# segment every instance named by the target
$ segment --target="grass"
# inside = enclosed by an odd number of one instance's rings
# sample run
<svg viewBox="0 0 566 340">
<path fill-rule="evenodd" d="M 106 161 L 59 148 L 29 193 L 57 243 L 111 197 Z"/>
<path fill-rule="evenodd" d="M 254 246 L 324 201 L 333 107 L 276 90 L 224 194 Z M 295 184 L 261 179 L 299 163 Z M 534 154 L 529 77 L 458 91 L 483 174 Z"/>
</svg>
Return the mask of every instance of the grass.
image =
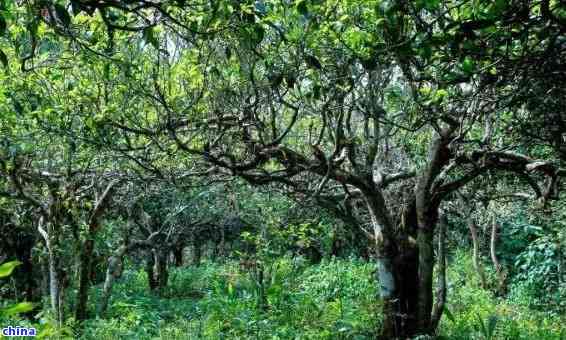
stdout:
<svg viewBox="0 0 566 340">
<path fill-rule="evenodd" d="M 262 309 L 258 299 L 258 286 L 252 275 L 243 271 L 233 262 L 222 264 L 206 263 L 200 267 L 175 268 L 171 271 L 169 287 L 158 296 L 148 292 L 144 271 L 127 271 L 117 284 L 106 318 L 87 320 L 79 335 L 71 319 L 65 329 L 68 333 L 67 338 L 96 339 L 289 339 L 372 339 L 380 324 L 380 306 L 374 281 L 375 266 L 355 259 L 341 260 L 325 260 L 319 265 L 308 265 L 299 259 L 282 258 L 266 269 L 264 289 L 267 305 Z M 555 313 L 530 310 L 522 305 L 512 303 L 480 288 L 467 255 L 460 252 L 452 259 L 449 272 L 448 315 L 443 318 L 439 328 L 440 339 L 566 339 L 566 318 Z M 95 301 L 101 287 L 95 287 L 90 301 Z"/>
</svg>

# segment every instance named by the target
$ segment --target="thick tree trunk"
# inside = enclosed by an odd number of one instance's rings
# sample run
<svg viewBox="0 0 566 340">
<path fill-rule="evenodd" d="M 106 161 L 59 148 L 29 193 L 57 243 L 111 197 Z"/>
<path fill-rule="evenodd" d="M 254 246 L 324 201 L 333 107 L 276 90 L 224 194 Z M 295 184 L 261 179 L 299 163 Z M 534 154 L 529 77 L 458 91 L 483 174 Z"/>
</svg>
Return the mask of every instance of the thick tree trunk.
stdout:
<svg viewBox="0 0 566 340">
<path fill-rule="evenodd" d="M 416 315 L 417 305 L 418 254 L 414 245 L 408 242 L 408 237 L 396 240 L 390 218 L 383 197 L 379 191 L 375 193 L 365 193 L 365 197 L 372 222 L 374 233 L 373 237 L 376 243 L 377 279 L 380 285 L 380 295 L 382 302 L 383 324 L 378 336 L 379 339 L 404 339 L 410 337 L 418 332 Z"/>
<path fill-rule="evenodd" d="M 433 239 L 433 234 L 432 229 L 429 225 L 425 227 L 419 226 L 417 240 L 419 252 L 419 266 L 418 270 L 419 276 L 419 283 L 418 288 L 419 294 L 419 299 L 417 316 L 418 320 L 418 326 L 419 332 L 426 333 L 432 332 L 431 327 L 431 315 L 433 303 L 433 272 L 434 262 Z"/>
<path fill-rule="evenodd" d="M 81 253 L 80 264 L 80 270 L 79 284 L 77 296 L 77 300 L 76 315 L 75 313 L 76 320 L 81 321 L 87 319 L 88 296 L 88 292 L 90 287 L 90 282 L 92 261 L 91 260 L 93 256 L 94 246 L 94 241 L 91 237 L 84 242 Z"/>
<path fill-rule="evenodd" d="M 167 250 L 156 250 L 155 255 L 156 253 L 156 279 L 158 287 L 160 290 L 166 287 L 168 282 L 168 268 L 167 264 L 168 252 Z"/>
</svg>

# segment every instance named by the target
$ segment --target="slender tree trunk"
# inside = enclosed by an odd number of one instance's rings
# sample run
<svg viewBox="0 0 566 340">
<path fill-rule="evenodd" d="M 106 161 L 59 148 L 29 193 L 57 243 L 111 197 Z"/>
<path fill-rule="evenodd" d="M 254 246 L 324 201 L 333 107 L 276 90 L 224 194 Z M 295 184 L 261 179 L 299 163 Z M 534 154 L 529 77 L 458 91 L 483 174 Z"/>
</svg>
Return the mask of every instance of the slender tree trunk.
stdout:
<svg viewBox="0 0 566 340">
<path fill-rule="evenodd" d="M 479 251 L 479 242 L 476 225 L 474 221 L 470 218 L 468 224 L 471 235 L 473 248 L 472 258 L 475 271 L 477 272 L 480 279 L 480 283 L 481 287 L 485 289 L 487 287 L 487 283 L 485 275 L 481 261 Z"/>
<path fill-rule="evenodd" d="M 496 246 L 498 229 L 498 225 L 494 217 L 491 226 L 490 249 L 490 253 L 493 264 L 495 268 L 496 273 L 498 280 L 498 294 L 502 296 L 506 293 L 506 274 L 503 268 L 500 263 L 496 253 Z"/>
<path fill-rule="evenodd" d="M 49 261 L 48 259 L 42 258 L 41 269 L 42 269 L 42 273 L 41 292 L 42 296 L 49 296 L 50 294 L 50 288 L 49 290 L 50 282 L 50 278 Z"/>
<path fill-rule="evenodd" d="M 114 282 L 120 275 L 122 270 L 123 256 L 125 255 L 127 248 L 124 244 L 118 248 L 118 249 L 108 260 L 108 265 L 104 284 L 97 313 L 98 317 L 102 317 L 106 311 L 112 291 Z"/>
<path fill-rule="evenodd" d="M 173 248 L 173 253 L 175 265 L 176 267 L 180 267 L 183 266 L 183 258 L 184 244 L 180 243 L 181 244 L 176 245 L 174 249 Z"/>
<path fill-rule="evenodd" d="M 61 295 L 58 271 L 56 257 L 51 249 L 49 252 L 49 286 L 52 310 L 56 320 L 59 327 L 62 321 L 60 308 L 61 306 Z"/>
<path fill-rule="evenodd" d="M 47 223 L 47 230 L 44 229 L 44 218 L 41 216 L 38 226 L 38 230 L 44 239 L 48 253 L 49 290 L 52 311 L 55 318 L 56 323 L 58 327 L 61 327 L 63 318 L 62 305 L 62 299 L 61 288 L 59 273 L 59 262 L 57 252 L 57 246 L 55 231 L 52 223 Z"/>
<path fill-rule="evenodd" d="M 80 265 L 80 270 L 79 286 L 77 295 L 76 320 L 81 321 L 87 319 L 88 296 L 88 292 L 90 287 L 90 278 L 92 262 L 91 260 L 93 256 L 94 246 L 94 241 L 91 237 L 84 242 L 81 252 Z"/>
<path fill-rule="evenodd" d="M 156 265 L 155 257 L 152 250 L 149 251 L 149 256 L 148 256 L 145 269 L 147 274 L 150 291 L 153 291 L 157 289 L 158 285 L 158 283 L 155 276 L 155 263 Z"/>
<path fill-rule="evenodd" d="M 438 262 L 438 274 L 437 281 L 438 279 L 436 294 L 436 301 L 433 310 L 431 320 L 431 327 L 434 331 L 438 326 L 441 319 L 446 301 L 446 258 L 445 239 L 447 224 L 446 214 L 443 214 L 440 218 L 438 232 L 438 250 L 437 254 Z"/>
</svg>

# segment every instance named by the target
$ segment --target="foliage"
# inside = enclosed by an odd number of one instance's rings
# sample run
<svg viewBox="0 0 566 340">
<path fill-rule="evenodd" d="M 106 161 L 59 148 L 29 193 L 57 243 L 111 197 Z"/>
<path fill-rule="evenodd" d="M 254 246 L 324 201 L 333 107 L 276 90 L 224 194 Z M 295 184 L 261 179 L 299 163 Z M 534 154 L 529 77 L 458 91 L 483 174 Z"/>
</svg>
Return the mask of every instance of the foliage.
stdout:
<svg viewBox="0 0 566 340">
<path fill-rule="evenodd" d="M 376 288 L 371 281 L 376 267 L 356 259 L 338 260 L 324 260 L 318 265 L 309 265 L 300 259 L 282 258 L 277 261 L 277 270 L 271 278 L 268 296 L 269 308 L 265 312 L 258 309 L 255 300 L 256 290 L 248 275 L 240 271 L 236 262 L 221 264 L 207 262 L 200 266 L 175 269 L 171 274 L 171 284 L 163 296 L 149 294 L 144 271 L 126 271 L 119 283 L 107 318 L 87 320 L 83 330 L 73 336 L 82 339 L 112 339 L 126 337 L 141 339 L 165 338 L 172 339 L 262 338 L 273 339 L 371 339 L 379 324 L 380 312 L 375 306 Z M 559 340 L 566 336 L 566 331 L 563 327 L 564 316 L 552 315 L 497 298 L 480 288 L 477 282 L 468 278 L 472 268 L 470 256 L 458 251 L 450 261 L 454 269 L 449 270 L 450 296 L 448 308 L 452 317 L 443 319 L 439 331 L 442 339 L 524 339 Z M 22 320 L 11 319 L 21 325 L 33 325 Z"/>
<path fill-rule="evenodd" d="M 452 317 L 443 319 L 440 328 L 440 333 L 450 339 L 537 339 L 561 339 L 566 335 L 566 331 L 563 327 L 564 315 L 530 309 L 529 306 L 519 304 L 514 301 L 495 297 L 492 293 L 484 290 L 480 287 L 477 276 L 473 274 L 471 259 L 468 252 L 458 251 L 453 256 L 448 274 L 449 290 L 448 308 Z M 522 291 L 521 299 L 533 299 L 532 292 Z"/>
</svg>

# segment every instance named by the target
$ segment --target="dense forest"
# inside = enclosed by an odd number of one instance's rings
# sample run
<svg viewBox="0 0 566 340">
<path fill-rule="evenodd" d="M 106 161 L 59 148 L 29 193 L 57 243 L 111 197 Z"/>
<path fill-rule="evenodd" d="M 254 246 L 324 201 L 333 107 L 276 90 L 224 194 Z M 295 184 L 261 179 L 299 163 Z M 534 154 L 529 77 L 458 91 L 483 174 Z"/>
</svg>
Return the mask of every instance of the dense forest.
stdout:
<svg viewBox="0 0 566 340">
<path fill-rule="evenodd" d="M 566 339 L 566 202 L 562 191 L 566 168 L 566 2 L 555 0 L 0 0 L 0 338 L 27 336 L 56 339 Z"/>
</svg>

